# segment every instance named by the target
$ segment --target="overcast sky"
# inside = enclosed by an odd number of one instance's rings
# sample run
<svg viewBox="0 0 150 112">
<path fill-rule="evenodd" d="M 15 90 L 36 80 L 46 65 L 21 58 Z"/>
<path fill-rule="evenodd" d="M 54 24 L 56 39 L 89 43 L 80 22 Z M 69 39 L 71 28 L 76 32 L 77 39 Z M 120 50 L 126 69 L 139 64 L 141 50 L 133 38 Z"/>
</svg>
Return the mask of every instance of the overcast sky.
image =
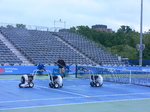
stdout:
<svg viewBox="0 0 150 112">
<path fill-rule="evenodd" d="M 13 23 L 11 24 L 21 23 L 27 25 L 43 26 L 50 27 L 54 27 L 54 23 L 55 23 L 55 27 L 64 27 L 64 22 L 66 22 L 66 28 L 74 27 L 82 25 L 91 27 L 92 25 L 99 24 L 107 25 L 107 27 L 112 29 L 115 31 L 120 28 L 121 25 L 127 25 L 131 27 L 133 29 L 137 31 L 140 31 L 140 16 L 141 4 L 141 0 L 0 0 L 0 23 Z M 150 28 L 150 0 L 143 0 L 143 32 L 149 30 Z M 61 19 L 61 22 L 58 21 Z"/>
</svg>

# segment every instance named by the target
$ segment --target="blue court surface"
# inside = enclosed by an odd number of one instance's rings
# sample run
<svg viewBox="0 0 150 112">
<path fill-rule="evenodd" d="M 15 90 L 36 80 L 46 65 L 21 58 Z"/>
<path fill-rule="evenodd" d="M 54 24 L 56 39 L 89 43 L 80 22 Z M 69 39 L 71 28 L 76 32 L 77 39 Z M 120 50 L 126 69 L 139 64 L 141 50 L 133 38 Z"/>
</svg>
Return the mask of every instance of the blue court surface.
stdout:
<svg viewBox="0 0 150 112">
<path fill-rule="evenodd" d="M 62 88 L 50 88 L 49 85 L 49 80 L 47 79 L 37 79 L 34 81 L 35 85 L 33 88 L 19 88 L 18 84 L 20 83 L 20 80 L 13 80 L 15 79 L 9 80 L 1 79 L 0 82 L 0 111 L 4 111 L 17 112 L 18 109 L 21 112 L 25 109 L 36 109 L 36 112 L 41 111 L 38 108 L 56 107 L 53 111 L 57 112 L 57 109 L 61 112 L 67 111 L 65 109 L 63 110 L 59 110 L 59 107 L 65 106 L 70 107 L 73 105 L 77 105 L 73 108 L 79 108 L 82 104 L 81 108 L 85 108 L 80 110 L 83 111 L 89 112 L 88 109 L 90 105 L 92 109 L 92 105 L 97 107 L 93 107 L 96 109 L 95 111 L 90 111 L 92 112 L 96 112 L 97 109 L 99 110 L 99 106 L 103 104 L 104 103 L 111 103 L 106 106 L 111 105 L 109 108 L 113 108 L 116 106 L 115 108 L 124 108 L 120 106 L 126 106 L 124 105 L 130 104 L 128 108 L 134 109 L 135 107 L 136 106 L 141 105 L 141 109 L 142 108 L 146 110 L 142 112 L 146 112 L 150 111 L 150 88 L 142 86 L 126 84 L 117 83 L 105 82 L 104 83 L 102 87 L 91 87 L 90 84 L 90 79 L 71 79 L 67 78 L 62 80 L 64 85 Z M 112 105 L 113 103 L 115 104 L 115 102 L 118 102 L 118 105 Z M 142 104 L 135 104 L 133 103 L 138 102 Z M 123 105 L 122 102 L 127 102 Z M 126 110 L 122 109 L 122 112 Z M 72 112 L 74 112 L 73 109 Z M 142 107 L 145 106 L 147 107 Z"/>
</svg>

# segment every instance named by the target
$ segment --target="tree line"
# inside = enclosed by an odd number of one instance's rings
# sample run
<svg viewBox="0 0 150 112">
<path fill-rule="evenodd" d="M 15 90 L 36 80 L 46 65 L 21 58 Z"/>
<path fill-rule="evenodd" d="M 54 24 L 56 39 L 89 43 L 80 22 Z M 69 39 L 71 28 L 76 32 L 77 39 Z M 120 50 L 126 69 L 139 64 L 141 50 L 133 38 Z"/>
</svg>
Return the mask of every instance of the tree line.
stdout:
<svg viewBox="0 0 150 112">
<path fill-rule="evenodd" d="M 10 25 L 5 26 L 8 28 L 21 28 L 26 29 L 26 25 L 22 24 L 16 24 L 16 26 Z"/>
<path fill-rule="evenodd" d="M 104 46 L 109 51 L 115 54 L 117 54 L 123 58 L 135 59 L 139 59 L 139 52 L 136 48 L 136 45 L 140 43 L 140 33 L 132 29 L 128 26 L 122 25 L 116 32 L 114 31 L 110 33 L 111 32 L 107 32 L 95 29 L 90 28 L 87 26 L 82 26 L 72 27 L 70 28 L 70 32 L 74 32 L 79 33 L 85 36 L 91 40 L 95 42 L 99 45 Z M 145 49 L 143 51 L 143 59 L 150 59 L 150 31 L 143 33 L 143 44 L 145 44 Z"/>
</svg>

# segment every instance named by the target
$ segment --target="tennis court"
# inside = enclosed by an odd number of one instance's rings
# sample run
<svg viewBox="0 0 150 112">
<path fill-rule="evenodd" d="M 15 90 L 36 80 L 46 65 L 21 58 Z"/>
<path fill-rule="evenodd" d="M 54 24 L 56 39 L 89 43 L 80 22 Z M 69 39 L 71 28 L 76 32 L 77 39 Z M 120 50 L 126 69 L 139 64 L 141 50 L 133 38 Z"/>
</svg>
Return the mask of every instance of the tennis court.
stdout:
<svg viewBox="0 0 150 112">
<path fill-rule="evenodd" d="M 99 111 L 106 112 L 110 111 L 113 112 L 127 112 L 125 111 L 132 112 L 149 112 L 150 110 L 150 89 L 149 87 L 134 85 L 118 83 L 108 82 L 104 82 L 103 86 L 101 87 L 91 87 L 89 83 L 90 83 L 90 79 L 65 78 L 64 77 L 63 82 L 64 86 L 61 88 L 50 88 L 48 84 L 49 84 L 49 81 L 47 76 L 37 76 L 35 80 L 35 86 L 32 88 L 19 88 L 18 85 L 20 83 L 20 79 L 21 75 L 4 75 L 6 76 L 0 75 L 0 111 L 3 112 L 29 112 L 34 111 L 39 112 L 43 111 L 68 112 L 101 112 Z"/>
</svg>

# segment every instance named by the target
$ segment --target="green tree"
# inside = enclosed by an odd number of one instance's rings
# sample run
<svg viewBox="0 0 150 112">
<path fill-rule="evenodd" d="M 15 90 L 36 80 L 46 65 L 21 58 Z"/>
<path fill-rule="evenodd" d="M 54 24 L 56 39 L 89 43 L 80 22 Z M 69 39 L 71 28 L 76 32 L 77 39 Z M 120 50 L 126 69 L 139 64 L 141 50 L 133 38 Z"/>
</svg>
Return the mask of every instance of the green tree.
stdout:
<svg viewBox="0 0 150 112">
<path fill-rule="evenodd" d="M 76 33 L 76 28 L 75 27 L 71 27 L 69 31 L 69 32 Z"/>
<path fill-rule="evenodd" d="M 26 27 L 26 25 L 22 24 L 16 24 L 16 28 L 21 28 L 25 29 Z"/>
<path fill-rule="evenodd" d="M 110 48 L 109 48 L 113 53 L 117 54 L 122 57 L 125 58 L 134 59 L 138 59 L 138 51 L 134 48 L 128 45 L 117 45 L 115 46 L 114 46 Z"/>
<path fill-rule="evenodd" d="M 136 45 L 139 44 L 140 34 L 134 30 L 133 30 L 128 26 L 123 25 L 116 31 L 118 32 L 114 32 L 110 33 L 94 29 L 90 28 L 87 26 L 79 26 L 71 28 L 70 30 L 74 32 L 77 32 L 85 36 L 91 40 L 97 43 L 98 45 L 106 47 L 107 49 L 115 54 L 117 54 L 125 58 L 134 59 L 138 59 L 139 56 L 138 51 L 137 49 L 136 51 Z M 144 43 L 146 47 L 144 51 L 143 52 L 143 59 L 150 59 L 150 35 L 150 31 L 143 34 L 143 43 Z"/>
<path fill-rule="evenodd" d="M 146 59 L 150 59 L 150 34 L 149 33 L 145 33 L 143 36 L 143 44 L 145 44 L 145 49 L 143 51 L 143 58 Z"/>
<path fill-rule="evenodd" d="M 14 28 L 13 25 L 8 25 L 5 27 L 10 28 Z"/>
</svg>

